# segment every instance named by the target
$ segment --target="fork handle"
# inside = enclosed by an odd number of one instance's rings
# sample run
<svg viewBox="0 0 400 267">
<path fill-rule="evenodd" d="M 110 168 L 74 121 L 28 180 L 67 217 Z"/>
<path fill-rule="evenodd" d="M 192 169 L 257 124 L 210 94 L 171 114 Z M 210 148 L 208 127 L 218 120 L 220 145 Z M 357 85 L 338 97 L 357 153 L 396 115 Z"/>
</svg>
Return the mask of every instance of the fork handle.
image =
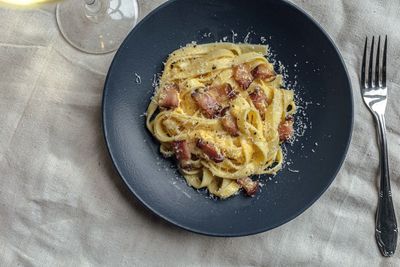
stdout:
<svg viewBox="0 0 400 267">
<path fill-rule="evenodd" d="M 393 255 L 396 249 L 397 243 L 398 231 L 396 217 L 392 199 L 389 171 L 388 156 L 385 120 L 384 115 L 375 114 L 378 126 L 378 135 L 380 147 L 380 184 L 378 204 L 376 215 L 376 225 L 375 234 L 378 246 L 383 256 L 389 257 Z"/>
</svg>

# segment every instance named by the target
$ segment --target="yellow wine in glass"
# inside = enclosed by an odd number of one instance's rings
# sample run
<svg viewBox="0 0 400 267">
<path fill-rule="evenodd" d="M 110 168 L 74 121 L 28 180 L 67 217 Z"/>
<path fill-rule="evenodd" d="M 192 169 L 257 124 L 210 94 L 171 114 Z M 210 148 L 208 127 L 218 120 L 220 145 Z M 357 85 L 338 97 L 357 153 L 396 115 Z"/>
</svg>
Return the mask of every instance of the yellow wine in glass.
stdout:
<svg viewBox="0 0 400 267">
<path fill-rule="evenodd" d="M 27 8 L 27 7 L 31 8 L 38 5 L 45 3 L 54 2 L 58 0 L 0 0 L 0 8 L 1 6 L 10 7 L 20 7 Z"/>
</svg>

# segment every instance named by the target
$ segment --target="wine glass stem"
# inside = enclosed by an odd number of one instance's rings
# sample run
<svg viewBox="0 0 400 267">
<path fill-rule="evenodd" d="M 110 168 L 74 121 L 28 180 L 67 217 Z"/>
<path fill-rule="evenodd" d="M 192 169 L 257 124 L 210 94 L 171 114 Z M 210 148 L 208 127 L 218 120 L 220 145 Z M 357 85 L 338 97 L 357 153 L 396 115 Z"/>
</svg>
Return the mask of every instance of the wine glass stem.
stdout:
<svg viewBox="0 0 400 267">
<path fill-rule="evenodd" d="M 101 12 L 103 8 L 103 5 L 101 0 L 84 0 L 85 4 L 85 12 L 87 17 L 92 20 L 97 20 L 96 16 L 98 16 Z"/>
</svg>

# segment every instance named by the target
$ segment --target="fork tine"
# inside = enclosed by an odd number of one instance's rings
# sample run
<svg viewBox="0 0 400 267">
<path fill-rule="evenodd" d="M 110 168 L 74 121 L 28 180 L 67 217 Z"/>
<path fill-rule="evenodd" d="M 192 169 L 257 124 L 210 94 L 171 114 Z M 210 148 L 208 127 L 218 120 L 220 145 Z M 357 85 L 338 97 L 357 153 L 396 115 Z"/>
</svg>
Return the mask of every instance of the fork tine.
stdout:
<svg viewBox="0 0 400 267">
<path fill-rule="evenodd" d="M 368 70 L 368 87 L 371 88 L 372 88 L 373 84 L 372 73 L 373 63 L 373 59 L 374 43 L 374 37 L 373 35 L 370 51 L 369 67 Z"/>
<path fill-rule="evenodd" d="M 383 57 L 382 72 L 382 86 L 385 87 L 386 87 L 386 66 L 387 50 L 387 36 L 386 34 L 385 40 L 383 53 Z"/>
<path fill-rule="evenodd" d="M 361 75 L 361 84 L 364 89 L 366 86 L 365 80 L 366 74 L 365 72 L 366 68 L 366 59 L 367 49 L 368 37 L 366 37 L 365 42 L 363 58 L 362 62 Z"/>
<path fill-rule="evenodd" d="M 381 39 L 379 35 L 378 42 L 376 55 L 375 70 L 375 85 L 377 86 L 381 86 L 381 82 L 379 78 L 380 70 L 380 43 Z"/>
</svg>

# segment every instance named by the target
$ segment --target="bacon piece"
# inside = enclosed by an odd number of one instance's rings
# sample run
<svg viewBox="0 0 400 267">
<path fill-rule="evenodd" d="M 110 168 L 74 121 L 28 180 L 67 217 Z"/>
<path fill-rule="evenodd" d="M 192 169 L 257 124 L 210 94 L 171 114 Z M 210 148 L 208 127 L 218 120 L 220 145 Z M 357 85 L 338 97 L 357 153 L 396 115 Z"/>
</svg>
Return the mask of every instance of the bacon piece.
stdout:
<svg viewBox="0 0 400 267">
<path fill-rule="evenodd" d="M 181 167 L 184 168 L 189 168 L 190 166 L 189 160 L 191 159 L 191 153 L 188 144 L 189 143 L 185 140 L 181 140 L 183 141 L 176 141 L 172 142 L 172 147 L 176 156 L 177 160 L 178 160 Z"/>
<path fill-rule="evenodd" d="M 180 141 L 175 141 L 172 143 L 173 149 L 175 153 L 178 160 L 189 160 L 191 157 L 191 155 L 188 144 L 186 140 L 182 140 Z"/>
<path fill-rule="evenodd" d="M 233 90 L 232 86 L 228 83 L 223 83 L 225 84 L 210 86 L 207 91 L 208 92 L 217 100 L 217 102 L 221 103 L 225 101 L 227 101 L 235 97 L 236 96 L 236 92 Z"/>
<path fill-rule="evenodd" d="M 237 181 L 237 182 L 245 191 L 248 196 L 254 196 L 257 191 L 259 186 L 259 182 L 258 181 L 254 181 L 250 178 L 249 177 L 245 177 L 243 178 L 239 178 Z"/>
<path fill-rule="evenodd" d="M 224 160 L 224 156 L 220 153 L 219 153 L 214 145 L 207 142 L 201 139 L 198 139 L 197 142 L 197 147 L 201 149 L 205 155 L 206 155 L 212 160 L 217 163 L 219 163 L 223 161 Z"/>
<path fill-rule="evenodd" d="M 160 107 L 167 108 L 174 108 L 178 107 L 179 103 L 179 89 L 177 84 L 168 84 L 160 89 L 159 99 L 158 103 Z"/>
<path fill-rule="evenodd" d="M 224 129 L 231 135 L 235 137 L 239 136 L 239 130 L 236 123 L 236 119 L 228 112 L 222 117 L 221 122 Z"/>
<path fill-rule="evenodd" d="M 233 89 L 229 83 L 225 83 L 220 85 L 211 86 L 207 88 L 197 89 L 192 93 L 192 97 L 200 108 L 202 109 L 204 115 L 208 118 L 214 118 L 219 116 L 223 116 L 222 109 L 223 111 L 221 104 L 235 97 L 237 93 Z"/>
<path fill-rule="evenodd" d="M 217 117 L 220 113 L 222 109 L 222 108 L 215 98 L 210 94 L 206 91 L 197 89 L 191 95 L 194 100 L 198 106 L 202 109 L 203 114 L 208 118 L 213 118 Z"/>
<path fill-rule="evenodd" d="M 235 66 L 233 70 L 233 78 L 234 78 L 236 82 L 238 82 L 241 87 L 246 90 L 252 82 L 254 78 L 253 77 L 251 73 L 250 67 L 246 64 L 241 64 L 236 66 Z"/>
<path fill-rule="evenodd" d="M 271 78 L 275 77 L 276 75 L 274 71 L 269 69 L 267 64 L 259 64 L 254 70 L 253 68 L 252 75 L 255 77 L 253 78 L 258 78 L 264 80 L 272 80 Z"/>
<path fill-rule="evenodd" d="M 263 90 L 258 87 L 255 88 L 255 89 L 249 96 L 252 101 L 254 105 L 259 111 L 261 115 L 261 116 L 264 120 L 266 110 L 267 108 L 267 97 L 264 92 Z"/>
<path fill-rule="evenodd" d="M 289 140 L 293 135 L 294 131 L 293 129 L 293 125 L 294 121 L 292 116 L 288 116 L 284 122 L 280 123 L 278 130 L 280 141 L 284 142 L 285 141 Z"/>
</svg>

